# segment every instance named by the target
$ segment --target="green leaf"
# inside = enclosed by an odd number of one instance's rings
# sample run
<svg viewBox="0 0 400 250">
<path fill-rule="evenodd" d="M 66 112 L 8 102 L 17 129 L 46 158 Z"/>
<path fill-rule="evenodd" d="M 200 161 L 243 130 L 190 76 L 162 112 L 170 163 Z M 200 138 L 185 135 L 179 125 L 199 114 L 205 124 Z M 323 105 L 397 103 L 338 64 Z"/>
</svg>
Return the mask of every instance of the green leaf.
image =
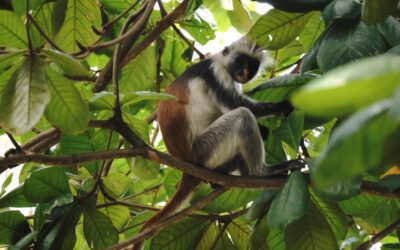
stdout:
<svg viewBox="0 0 400 250">
<path fill-rule="evenodd" d="M 249 202 L 253 200 L 257 197 L 260 192 L 259 190 L 243 189 L 237 188 L 233 188 L 221 195 L 217 198 L 208 204 L 203 209 L 210 212 L 220 213 L 221 212 L 229 212 L 237 209 L 244 206 Z"/>
<path fill-rule="evenodd" d="M 279 129 L 281 131 L 280 135 L 280 139 L 285 142 L 286 142 L 293 154 L 287 154 L 290 155 L 292 159 L 296 157 L 300 143 L 300 140 L 302 136 L 302 132 L 304 127 L 304 114 L 300 111 L 295 111 L 290 114 L 286 119 L 283 119 L 281 125 Z"/>
<path fill-rule="evenodd" d="M 14 72 L 4 89 L 0 101 L 0 110 L 3 111 L 0 120 L 0 124 L 10 132 L 18 134 L 23 134 L 32 128 L 40 119 L 49 100 L 49 93 L 43 65 L 39 57 L 34 56 L 26 58 L 22 65 Z"/>
<path fill-rule="evenodd" d="M 235 245 L 236 249 L 242 250 L 247 250 L 248 248 L 251 231 L 251 230 L 250 226 L 242 220 L 238 219 L 234 220 L 228 224 L 227 230 L 233 241 Z"/>
<path fill-rule="evenodd" d="M 382 186 L 387 188 L 391 191 L 393 191 L 400 188 L 400 175 L 398 174 L 392 174 L 386 176 L 380 180 L 379 181 L 377 184 L 380 186 Z"/>
<path fill-rule="evenodd" d="M 298 171 L 294 171 L 290 176 L 281 190 L 277 194 L 272 202 L 270 210 L 268 214 L 268 219 L 270 227 L 275 228 L 283 229 L 289 224 L 295 220 L 300 218 L 306 213 L 309 201 L 309 194 L 307 188 L 307 184 L 305 181 L 302 173 Z"/>
<path fill-rule="evenodd" d="M 316 41 L 323 31 L 325 26 L 321 16 L 321 12 L 313 12 L 312 15 L 303 30 L 299 35 L 301 44 L 303 44 L 304 47 L 306 51 L 310 49 L 314 43 Z"/>
<path fill-rule="evenodd" d="M 8 69 L 12 66 L 16 64 L 18 61 L 22 59 L 21 52 L 9 52 L 11 53 L 1 54 L 0 55 L 0 72 L 3 72 Z M 1 83 L 0 85 L 2 85 Z"/>
<path fill-rule="evenodd" d="M 285 11 L 292 12 L 308 12 L 314 10 L 320 10 L 325 9 L 323 8 L 333 0 L 256 0 L 257 2 L 261 2 L 271 4 L 274 8 Z"/>
<path fill-rule="evenodd" d="M 301 32 L 309 19 L 312 15 L 312 13 L 289 13 L 277 10 L 278 9 L 272 9 L 269 11 L 259 19 L 249 32 L 249 36 L 253 39 L 260 45 L 270 50 L 277 49 L 281 48 L 285 46 L 295 39 Z"/>
<path fill-rule="evenodd" d="M 11 182 L 13 177 L 13 173 L 9 174 L 7 175 L 9 176 L 7 176 L 2 184 L 0 191 L 0 195 L 1 197 L 4 193 L 6 189 L 9 185 Z"/>
<path fill-rule="evenodd" d="M 246 32 L 251 28 L 252 24 L 252 19 L 248 9 L 246 7 L 241 0 L 233 0 L 232 3 L 233 7 L 233 11 L 228 13 L 231 20 L 231 24 L 239 31 L 242 32 Z"/>
<path fill-rule="evenodd" d="M 148 46 L 142 53 L 132 60 L 121 70 L 119 78 L 120 89 L 121 93 L 127 93 L 135 91 L 150 90 L 154 89 L 154 82 L 156 78 L 156 61 L 156 50 L 155 46 Z"/>
<path fill-rule="evenodd" d="M 135 91 L 137 92 L 128 93 L 122 97 L 121 102 L 121 106 L 125 106 L 137 103 L 138 102 L 145 100 L 179 100 L 174 96 L 169 94 L 161 93 L 146 91 Z"/>
<path fill-rule="evenodd" d="M 383 1 L 377 0 L 364 0 L 361 15 L 361 20 L 368 24 L 375 24 L 380 22 L 387 18 L 387 17 L 395 11 L 396 7 L 399 2 L 399 0 L 387 0 Z"/>
<path fill-rule="evenodd" d="M 66 14 L 64 22 L 61 28 L 55 37 L 55 41 L 58 46 L 67 52 L 74 52 L 81 51 L 77 44 L 77 42 L 83 46 L 87 46 L 91 45 L 98 39 L 98 35 L 93 31 L 92 27 L 100 29 L 101 23 L 101 16 L 100 9 L 96 1 L 74 0 L 68 0 L 68 5 Z"/>
<path fill-rule="evenodd" d="M 136 134 L 140 136 L 145 142 L 149 142 L 149 134 L 148 129 L 149 126 L 145 120 L 143 120 L 139 119 L 132 115 L 127 112 L 123 112 L 123 118 L 124 120 Z"/>
<path fill-rule="evenodd" d="M 334 250 L 339 249 L 336 238 L 331 229 L 324 216 L 314 203 L 311 203 L 308 210 L 306 215 L 302 218 L 287 226 L 285 233 L 285 240 L 288 250 L 304 250 L 315 249 Z"/>
<path fill-rule="evenodd" d="M 27 201 L 24 195 L 23 186 L 18 186 L 18 187 L 14 189 L 8 193 L 0 199 L 0 208 L 15 207 L 35 207 L 37 203 L 34 203 Z"/>
<path fill-rule="evenodd" d="M 179 37 L 176 33 L 171 31 L 170 33 L 164 32 L 165 36 L 165 43 L 163 52 L 161 58 L 161 69 L 168 79 L 168 80 L 172 81 L 183 73 L 189 66 L 189 60 L 185 60 L 183 56 L 185 52 L 189 49 L 187 44 L 179 38 Z M 196 31 L 197 33 L 197 28 Z"/>
<path fill-rule="evenodd" d="M 400 44 L 400 23 L 393 17 L 388 17 L 385 21 L 377 24 L 378 29 L 384 37 L 386 41 L 391 45 L 389 46 L 395 46 Z"/>
<path fill-rule="evenodd" d="M 211 249 L 217 235 L 217 229 L 215 224 L 213 222 L 209 227 L 204 233 L 199 236 L 201 236 L 200 239 L 197 244 L 195 249 L 198 250 L 202 250 Z"/>
<path fill-rule="evenodd" d="M 399 203 L 397 199 L 364 194 L 361 194 L 348 200 L 343 201 L 339 203 L 340 206 L 345 213 L 352 216 L 357 218 L 357 224 L 361 226 L 363 230 L 372 233 L 381 231 L 398 218 L 399 214 Z"/>
<path fill-rule="evenodd" d="M 56 3 L 50 3 L 42 4 L 41 7 L 35 10 L 32 10 L 31 14 L 37 24 L 40 28 L 40 29 L 47 37 L 52 38 L 53 36 L 53 26 L 56 25 L 52 23 L 52 15 L 57 15 L 56 10 L 57 9 L 52 6 L 58 5 L 60 1 L 56 1 Z M 32 43 L 34 47 L 41 47 L 46 41 L 44 37 L 42 35 L 38 30 L 36 26 L 32 25 L 31 26 L 30 31 Z M 23 4 L 20 5 L 23 6 Z M 59 15 L 58 18 L 60 18 Z"/>
<path fill-rule="evenodd" d="M 268 245 L 269 249 L 278 250 L 286 250 L 287 248 L 285 243 L 284 232 L 281 230 L 274 228 L 276 229 L 271 229 L 268 235 L 267 240 Z"/>
<path fill-rule="evenodd" d="M 139 178 L 142 180 L 146 181 L 150 181 L 156 179 L 159 174 L 160 168 L 160 164 L 159 164 L 155 162 L 146 160 L 140 157 L 135 157 L 128 160 L 128 163 L 132 172 L 133 173 Z"/>
<path fill-rule="evenodd" d="M 355 0 L 336 0 L 332 2 L 323 10 L 322 15 L 323 16 L 325 20 L 340 19 L 355 19 L 360 15 L 361 9 L 361 5 L 359 1 Z"/>
<path fill-rule="evenodd" d="M 62 215 L 44 226 L 43 230 L 40 232 L 35 245 L 39 249 L 51 249 L 70 250 L 74 249 L 75 243 L 76 241 L 75 228 L 78 223 L 82 213 L 77 203 L 73 203 L 66 208 Z"/>
<path fill-rule="evenodd" d="M 338 182 L 351 179 L 371 169 L 396 163 L 399 157 L 395 149 L 399 147 L 400 135 L 396 122 L 388 116 L 386 111 L 392 102 L 383 101 L 360 111 L 342 123 L 333 133 L 327 146 L 321 153 L 316 162 L 316 168 L 312 175 L 312 179 L 315 186 L 321 189 L 333 185 Z"/>
<path fill-rule="evenodd" d="M 59 51 L 47 48 L 45 48 L 41 51 L 46 55 L 52 60 L 64 71 L 66 75 L 73 76 L 87 76 L 91 75 L 91 73 L 89 69 L 88 69 L 80 62 L 73 57 L 69 55 Z"/>
<path fill-rule="evenodd" d="M 22 213 L 18 211 L 0 211 L 0 245 L 12 245 L 18 242 L 22 238 L 30 232 L 29 225 Z"/>
<path fill-rule="evenodd" d="M 340 242 L 345 239 L 347 233 L 348 225 L 349 224 L 348 219 L 341 209 L 338 204 L 325 200 L 318 196 L 313 192 L 311 192 L 311 197 L 314 204 L 323 215 L 330 226 L 333 233 L 334 233 L 336 240 Z"/>
<path fill-rule="evenodd" d="M 65 133 L 70 134 L 76 134 L 86 130 L 89 122 L 89 112 L 88 105 L 83 101 L 81 96 L 73 84 L 73 82 L 65 78 L 52 70 L 48 70 L 47 73 L 51 94 L 51 100 L 45 111 L 45 115 L 48 121 Z"/>
<path fill-rule="evenodd" d="M 21 239 L 14 245 L 9 249 L 12 250 L 16 250 L 25 249 L 29 248 L 29 247 L 34 241 L 38 233 L 33 231 L 26 235 Z"/>
<path fill-rule="evenodd" d="M 128 207 L 116 205 L 117 206 L 109 206 L 99 209 L 99 211 L 106 215 L 108 217 L 109 217 L 114 226 L 117 230 L 121 230 L 128 222 L 130 218 L 130 212 Z"/>
<path fill-rule="evenodd" d="M 118 242 L 118 233 L 109 217 L 100 212 L 92 207 L 91 203 L 89 204 L 85 204 L 82 208 L 84 216 L 83 224 L 84 232 L 88 245 L 97 249 L 102 248 L 100 249 L 106 248 Z"/>
<path fill-rule="evenodd" d="M 27 42 L 26 30 L 23 23 L 17 15 L 10 11 L 0 10 L 0 46 L 6 47 L 21 48 L 26 48 L 28 43 Z"/>
<path fill-rule="evenodd" d="M 214 28 L 206 21 L 200 17 L 200 16 L 195 13 L 192 19 L 186 20 L 182 23 L 182 28 L 186 30 L 195 40 L 197 42 L 203 45 L 207 44 L 208 41 L 212 40 L 216 37 Z M 186 47 L 185 49 L 188 49 L 185 44 L 184 47 Z M 181 56 L 183 55 L 178 55 Z"/>
<path fill-rule="evenodd" d="M 57 167 L 46 167 L 32 172 L 30 176 L 25 180 L 24 187 L 24 194 L 27 200 L 33 202 L 37 202 L 42 203 L 52 201 L 58 197 L 70 192 L 68 180 L 63 168 Z"/>
<path fill-rule="evenodd" d="M 269 233 L 269 229 L 268 225 L 267 216 L 265 215 L 258 220 L 254 226 L 250 236 L 249 243 L 249 250 L 267 249 L 267 236 Z"/>
<path fill-rule="evenodd" d="M 261 101 L 276 102 L 284 100 L 295 90 L 302 86 L 306 83 L 315 78 L 317 76 L 310 74 L 306 74 L 302 75 L 298 74 L 290 74 L 288 75 L 278 76 L 271 79 L 261 84 L 246 94 L 253 99 Z"/>
<path fill-rule="evenodd" d="M 172 169 L 168 168 L 167 170 L 166 168 L 166 174 L 165 176 L 163 185 L 166 192 L 169 197 L 173 197 L 171 196 L 176 192 L 177 186 L 182 176 L 182 172 L 176 170 L 171 168 Z"/>
<path fill-rule="evenodd" d="M 398 65 L 400 65 L 400 58 L 393 55 L 386 55 L 362 60 L 344 66 L 327 73 L 322 77 L 311 82 L 303 88 L 292 97 L 292 102 L 295 107 L 310 115 L 324 117 L 331 117 L 349 114 L 359 108 L 381 99 L 392 95 L 394 91 L 400 84 L 400 71 Z M 357 92 L 357 95 L 352 94 Z"/>
<path fill-rule="evenodd" d="M 171 225 L 163 230 L 159 233 L 152 239 L 150 249 L 169 249 L 173 250 L 178 249 L 192 249 L 196 246 L 199 239 L 198 236 L 205 232 L 210 224 L 210 221 L 201 219 L 191 218 L 186 218 L 176 223 Z"/>
<path fill-rule="evenodd" d="M 94 110 L 113 110 L 113 108 L 115 104 L 115 96 L 114 94 L 110 92 L 102 91 L 103 92 L 95 93 L 89 100 L 89 102 L 90 110 L 96 111 Z"/>
<path fill-rule="evenodd" d="M 319 67 L 324 71 L 328 71 L 342 64 L 362 58 L 381 54 L 387 50 L 387 44 L 378 30 L 375 26 L 369 26 L 362 22 L 356 21 L 347 21 L 335 21 L 330 27 L 323 39 L 317 53 L 317 59 Z"/>
</svg>

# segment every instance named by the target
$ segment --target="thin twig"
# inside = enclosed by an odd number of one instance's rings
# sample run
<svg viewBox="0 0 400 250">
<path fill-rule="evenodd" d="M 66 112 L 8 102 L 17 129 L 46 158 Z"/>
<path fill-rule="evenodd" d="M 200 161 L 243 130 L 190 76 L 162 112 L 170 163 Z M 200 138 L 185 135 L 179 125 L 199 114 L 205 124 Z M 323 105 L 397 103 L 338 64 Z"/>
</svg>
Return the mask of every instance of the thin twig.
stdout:
<svg viewBox="0 0 400 250">
<path fill-rule="evenodd" d="M 22 153 L 23 151 L 22 149 L 18 143 L 12 135 L 8 133 L 6 133 L 8 137 L 14 146 L 17 152 Z"/>
<path fill-rule="evenodd" d="M 105 207 L 118 205 L 127 207 L 131 208 L 135 208 L 140 209 L 154 211 L 159 211 L 160 209 L 152 207 L 140 205 L 134 204 L 129 203 L 125 201 L 115 200 L 110 201 L 112 202 L 108 202 L 103 204 L 97 205 L 97 208 L 101 208 Z"/>
<path fill-rule="evenodd" d="M 361 244 L 357 249 L 358 250 L 367 250 L 371 248 L 375 243 L 377 243 L 385 237 L 391 233 L 398 228 L 400 228 L 400 219 L 399 219 L 384 229 L 380 232 L 375 235 L 370 239 L 367 241 Z"/>
<path fill-rule="evenodd" d="M 188 44 L 189 47 L 193 49 L 194 52 L 198 54 L 199 57 L 202 61 L 205 57 L 205 56 L 200 50 L 196 48 L 192 42 L 184 35 L 174 23 L 172 23 L 171 26 L 174 30 L 181 38 L 184 42 Z M 163 17 L 167 15 L 167 13 L 165 9 L 161 0 L 157 0 L 158 6 L 159 4 L 161 14 Z"/>
<path fill-rule="evenodd" d="M 55 49 L 62 52 L 64 51 L 54 43 L 45 33 L 41 28 L 33 17 L 28 13 L 27 16 L 28 20 L 32 23 L 43 38 Z"/>
<path fill-rule="evenodd" d="M 226 223 L 224 223 L 223 227 L 220 227 L 220 231 L 219 231 L 217 236 L 216 236 L 212 245 L 210 248 L 212 250 L 214 250 L 216 247 L 218 242 L 221 237 L 223 237 L 223 234 L 227 228 L 230 222 Z"/>
<path fill-rule="evenodd" d="M 122 242 L 111 247 L 108 249 L 123 249 L 124 247 L 131 246 L 146 239 L 146 238 L 150 237 L 173 223 L 191 214 L 197 210 L 203 207 L 216 198 L 228 190 L 222 187 L 217 187 L 213 192 L 197 201 L 191 206 L 171 216 L 157 224 L 150 226 L 136 236 L 123 242 Z"/>
<path fill-rule="evenodd" d="M 136 6 L 140 1 L 141 0 L 136 0 L 138 1 L 133 2 L 130 7 L 129 7 L 125 10 L 122 12 L 112 20 L 107 23 L 104 25 L 102 27 L 103 30 L 106 30 L 112 25 L 124 16 L 131 10 L 136 7 Z M 139 11 L 138 13 L 140 13 Z"/>
<path fill-rule="evenodd" d="M 148 193 L 149 192 L 154 192 L 158 190 L 161 186 L 161 184 L 157 185 L 153 187 L 146 189 L 138 193 L 132 194 L 125 197 L 123 197 L 124 202 L 125 201 L 141 195 L 144 194 Z"/>
</svg>

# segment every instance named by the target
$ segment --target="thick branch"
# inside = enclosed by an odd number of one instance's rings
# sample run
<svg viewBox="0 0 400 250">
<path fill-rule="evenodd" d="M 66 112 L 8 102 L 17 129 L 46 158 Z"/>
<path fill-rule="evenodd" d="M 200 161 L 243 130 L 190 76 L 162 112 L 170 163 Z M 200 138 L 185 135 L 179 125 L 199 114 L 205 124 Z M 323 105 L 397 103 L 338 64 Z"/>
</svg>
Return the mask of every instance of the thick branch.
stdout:
<svg viewBox="0 0 400 250">
<path fill-rule="evenodd" d="M 245 176 L 236 176 L 223 174 L 204 168 L 186 162 L 174 157 L 158 151 L 149 147 L 144 148 L 126 149 L 105 151 L 85 153 L 75 155 L 61 156 L 54 156 L 37 154 L 25 155 L 14 155 L 7 158 L 0 159 L 0 173 L 11 164 L 19 164 L 29 162 L 34 162 L 48 165 L 61 166 L 67 166 L 92 161 L 123 158 L 127 158 L 139 156 L 149 160 L 173 167 L 186 173 L 202 179 L 206 181 L 228 187 L 255 188 L 278 188 L 286 181 L 286 176 L 265 177 Z M 361 191 L 370 194 L 396 198 L 400 197 L 399 193 L 391 192 L 386 188 L 378 186 L 371 182 L 364 182 L 361 186 Z"/>
</svg>

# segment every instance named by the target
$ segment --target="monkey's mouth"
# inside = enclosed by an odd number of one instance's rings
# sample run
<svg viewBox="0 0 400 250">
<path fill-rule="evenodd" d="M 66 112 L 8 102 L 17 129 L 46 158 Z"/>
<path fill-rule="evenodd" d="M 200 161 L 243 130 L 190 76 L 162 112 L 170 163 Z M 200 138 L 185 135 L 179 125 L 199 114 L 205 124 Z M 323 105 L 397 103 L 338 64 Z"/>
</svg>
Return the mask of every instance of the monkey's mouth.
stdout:
<svg viewBox="0 0 400 250">
<path fill-rule="evenodd" d="M 234 80 L 240 83 L 245 83 L 249 81 L 252 77 L 248 69 L 243 69 L 243 70 L 234 74 Z"/>
</svg>

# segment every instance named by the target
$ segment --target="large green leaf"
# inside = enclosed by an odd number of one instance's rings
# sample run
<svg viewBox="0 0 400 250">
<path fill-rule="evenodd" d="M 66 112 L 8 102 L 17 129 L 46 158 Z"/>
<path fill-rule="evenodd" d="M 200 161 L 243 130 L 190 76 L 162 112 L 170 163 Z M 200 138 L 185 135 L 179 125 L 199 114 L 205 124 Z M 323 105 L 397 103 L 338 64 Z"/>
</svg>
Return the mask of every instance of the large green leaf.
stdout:
<svg viewBox="0 0 400 250">
<path fill-rule="evenodd" d="M 66 75 L 73 76 L 86 76 L 91 75 L 91 71 L 87 68 L 77 60 L 71 56 L 62 52 L 51 49 L 46 48 L 41 51 L 46 55 L 52 60 L 64 71 Z"/>
<path fill-rule="evenodd" d="M 318 65 L 323 71 L 327 71 L 338 66 L 339 65 L 365 57 L 381 54 L 387 50 L 387 44 L 378 30 L 375 26 L 369 26 L 362 22 L 350 20 L 348 21 L 336 21 L 332 24 L 324 37 L 318 50 L 317 57 Z"/>
<path fill-rule="evenodd" d="M 163 230 L 154 237 L 151 242 L 151 249 L 169 249 L 173 250 L 178 249 L 193 249 L 196 245 L 199 239 L 199 234 L 206 230 L 210 224 L 210 221 L 201 219 L 192 218 L 188 218 L 171 225 Z"/>
<path fill-rule="evenodd" d="M 267 216 L 265 215 L 260 218 L 257 221 L 254 226 L 249 239 L 249 250 L 266 249 L 267 247 L 267 237 L 266 237 L 269 233 L 269 229 L 268 225 Z"/>
<path fill-rule="evenodd" d="M 126 93 L 128 94 L 124 95 L 121 101 L 121 106 L 125 106 L 129 105 L 145 100 L 177 100 L 177 97 L 174 96 L 169 94 L 161 93 L 146 91 L 135 91 L 137 92 Z"/>
<path fill-rule="evenodd" d="M 249 32 L 249 36 L 253 39 L 260 45 L 268 49 L 278 49 L 283 47 L 288 44 L 296 38 L 301 32 L 309 19 L 312 15 L 312 13 L 289 13 L 277 10 L 278 9 L 272 9 L 260 18 L 252 28 Z"/>
<path fill-rule="evenodd" d="M 109 217 L 108 217 L 94 208 L 94 204 L 87 202 L 82 208 L 84 216 L 83 224 L 84 232 L 88 245 L 97 249 L 102 249 L 110 246 L 118 242 L 118 232 L 113 225 L 113 224 Z"/>
<path fill-rule="evenodd" d="M 316 169 L 312 173 L 312 179 L 315 185 L 320 188 L 326 188 L 338 182 L 351 179 L 373 168 L 389 166 L 398 162 L 399 158 L 397 151 L 400 143 L 400 135 L 397 124 L 386 112 L 392 103 L 388 101 L 384 101 L 360 111 L 342 123 L 333 133 L 327 146 L 321 153 L 316 162 Z"/>
<path fill-rule="evenodd" d="M 337 241 L 334 234 L 331 229 L 324 216 L 314 203 L 311 203 L 306 215 L 302 219 L 298 220 L 287 226 L 285 233 L 285 240 L 288 250 L 307 250 L 314 249 L 335 250 L 339 249 Z"/>
<path fill-rule="evenodd" d="M 154 180 L 159 174 L 160 168 L 160 164 L 159 164 L 155 162 L 146 160 L 140 157 L 136 157 L 128 160 L 128 163 L 133 174 L 134 174 L 139 178 L 142 180 L 149 181 Z"/>
<path fill-rule="evenodd" d="M 387 0 L 383 1 L 379 0 L 365 0 L 363 3 L 361 18 L 365 23 L 370 24 L 375 24 L 382 21 L 395 11 L 396 7 L 399 2 L 399 0 Z"/>
<path fill-rule="evenodd" d="M 188 68 L 189 64 L 188 60 L 184 56 L 186 51 L 189 49 L 186 43 L 180 39 L 178 35 L 174 32 L 168 33 L 164 32 L 165 46 L 161 58 L 161 69 L 168 79 L 168 80 L 172 81 L 179 76 Z"/>
<path fill-rule="evenodd" d="M 197 244 L 195 248 L 197 250 L 202 250 L 211 249 L 217 235 L 217 229 L 215 223 L 212 223 L 206 231 L 204 233 L 204 229 Z"/>
<path fill-rule="evenodd" d="M 0 245 L 12 245 L 16 243 L 20 239 L 30 232 L 29 225 L 22 213 L 18 211 L 0 211 Z"/>
<path fill-rule="evenodd" d="M 28 43 L 27 42 L 27 38 L 26 31 L 25 27 L 23 23 L 17 15 L 10 11 L 0 10 L 0 46 L 18 48 L 26 48 Z"/>
<path fill-rule="evenodd" d="M 70 250 L 74 249 L 76 240 L 75 228 L 78 223 L 82 213 L 80 207 L 77 203 L 73 203 L 66 208 L 62 215 L 51 222 L 46 224 L 43 230 L 41 230 L 36 242 L 37 249 L 51 249 Z"/>
<path fill-rule="evenodd" d="M 354 217 L 357 218 L 356 223 L 361 226 L 364 231 L 371 233 L 375 233 L 379 232 L 397 219 L 399 218 L 400 211 L 399 206 L 400 205 L 398 199 L 382 197 L 373 195 L 361 194 L 351 199 L 340 202 L 340 206 L 345 213 Z"/>
<path fill-rule="evenodd" d="M 220 196 L 208 204 L 203 209 L 207 211 L 218 213 L 219 212 L 229 212 L 244 206 L 249 202 L 256 198 L 260 191 L 258 190 L 251 190 L 245 189 L 233 188 Z"/>
<path fill-rule="evenodd" d="M 154 82 L 156 78 L 156 60 L 156 50 L 155 46 L 149 46 L 138 56 L 132 60 L 121 70 L 119 79 L 120 89 L 121 93 L 125 93 L 142 90 L 149 90 L 154 89 Z"/>
<path fill-rule="evenodd" d="M 393 55 L 386 55 L 378 57 L 365 59 L 339 68 L 327 73 L 322 77 L 311 82 L 303 88 L 292 97 L 292 102 L 295 107 L 311 115 L 325 117 L 331 117 L 349 114 L 359 108 L 391 95 L 400 83 L 400 70 L 398 66 L 400 63 L 400 58 Z"/>
<path fill-rule="evenodd" d="M 2 110 L 2 115 L 0 119 L 0 124 L 10 132 L 18 134 L 23 134 L 29 130 L 38 122 L 42 115 L 46 106 L 50 99 L 48 87 L 45 75 L 44 66 L 39 57 L 34 56 L 32 57 L 28 57 L 18 69 L 12 75 L 4 89 L 0 101 L 0 110 Z"/>
<path fill-rule="evenodd" d="M 261 84 L 255 88 L 251 91 L 247 93 L 253 99 L 261 101 L 270 102 L 276 102 L 284 100 L 295 90 L 316 77 L 315 75 L 307 74 L 302 75 L 298 74 L 291 74 L 289 75 L 278 76 Z"/>
<path fill-rule="evenodd" d="M 149 142 L 149 131 L 148 133 L 149 126 L 145 120 L 141 120 L 127 112 L 123 112 L 123 118 L 125 122 L 129 125 L 131 129 L 133 129 L 135 133 L 141 137 L 144 141 Z"/>
<path fill-rule="evenodd" d="M 243 250 L 247 250 L 248 249 L 249 241 L 251 230 L 250 226 L 245 222 L 243 220 L 237 219 L 229 223 L 227 230 L 232 239 L 234 243 L 236 248 L 235 249 Z"/>
<path fill-rule="evenodd" d="M 31 14 L 40 28 L 40 29 L 47 37 L 52 38 L 53 34 L 52 30 L 54 25 L 51 20 L 52 16 L 52 14 L 56 11 L 53 7 L 55 3 L 45 3 L 47 4 L 42 4 L 40 8 L 34 10 L 33 9 Z M 34 47 L 39 47 L 43 45 L 46 41 L 44 37 L 42 35 L 38 30 L 36 26 L 32 25 L 31 26 L 30 32 L 31 36 L 31 39 Z M 25 5 L 18 3 L 23 6 Z M 61 1 L 56 1 L 59 2 Z"/>
<path fill-rule="evenodd" d="M 1 54 L 0 55 L 0 72 L 2 72 L 3 74 L 4 70 L 6 70 L 10 68 L 8 67 L 15 65 L 16 63 L 17 62 L 22 59 L 21 54 L 21 52 L 9 52 L 11 53 Z M 2 85 L 1 82 L 0 85 Z"/>
<path fill-rule="evenodd" d="M 321 12 L 313 12 L 313 13 L 303 30 L 300 34 L 300 39 L 301 45 L 302 43 L 306 50 L 309 50 L 314 43 L 318 38 L 323 31 L 325 26 L 321 16 Z"/>
<path fill-rule="evenodd" d="M 117 206 L 109 206 L 99 209 L 99 211 L 108 216 L 116 229 L 121 230 L 128 222 L 130 218 L 130 212 L 128 207 L 116 205 Z"/>
<path fill-rule="evenodd" d="M 341 241 L 345 239 L 347 233 L 348 225 L 348 220 L 346 216 L 341 209 L 338 204 L 324 200 L 313 192 L 311 192 L 311 197 L 314 204 L 323 215 L 330 226 L 332 231 L 334 234 L 337 241 Z"/>
<path fill-rule="evenodd" d="M 66 14 L 64 22 L 60 30 L 57 34 L 55 40 L 56 43 L 59 47 L 68 52 L 76 52 L 80 50 L 77 44 L 77 42 L 83 46 L 87 46 L 91 45 L 98 39 L 98 35 L 94 32 L 92 27 L 100 29 L 101 23 L 101 16 L 100 9 L 96 1 L 76 0 L 68 0 L 68 5 Z"/>
<path fill-rule="evenodd" d="M 208 41 L 212 40 L 216 37 L 214 28 L 212 27 L 210 23 L 203 19 L 195 13 L 191 19 L 187 20 L 186 20 L 181 24 L 183 29 L 185 29 L 195 40 L 197 42 L 203 45 L 207 44 Z M 186 44 L 183 44 L 185 49 L 188 49 Z M 169 47 L 169 44 L 165 46 Z M 182 57 L 182 54 L 178 55 Z M 178 36 L 177 39 L 179 39 Z"/>
<path fill-rule="evenodd" d="M 277 228 L 282 229 L 295 220 L 300 218 L 305 215 L 309 202 L 309 194 L 307 188 L 307 183 L 306 183 L 302 173 L 298 171 L 294 171 L 287 180 L 283 187 L 278 193 L 272 202 L 270 210 L 268 214 L 268 218 L 269 224 L 271 228 Z"/>
<path fill-rule="evenodd" d="M 388 17 L 385 21 L 377 24 L 377 26 L 379 30 L 384 37 L 386 41 L 391 45 L 389 46 L 396 46 L 400 44 L 400 22 L 393 17 Z"/>
<path fill-rule="evenodd" d="M 325 20 L 338 19 L 355 19 L 360 15 L 361 9 L 361 5 L 359 1 L 355 0 L 336 0 L 332 2 L 323 10 L 322 14 Z"/>
<path fill-rule="evenodd" d="M 27 200 L 33 202 L 37 202 L 42 203 L 51 201 L 58 197 L 71 192 L 70 191 L 68 181 L 68 179 L 63 168 L 57 167 L 50 167 L 44 168 L 32 172 L 30 176 L 25 180 L 24 187 L 24 194 Z"/>
<path fill-rule="evenodd" d="M 51 70 L 47 70 L 47 75 L 51 93 L 51 100 L 45 111 L 45 115 L 48 121 L 65 133 L 70 134 L 76 134 L 82 132 L 87 128 L 89 121 L 89 111 L 88 106 L 82 99 L 80 94 L 71 81 Z"/>
<path fill-rule="evenodd" d="M 0 199 L 0 208 L 15 207 L 35 207 L 37 203 L 34 203 L 27 201 L 24 195 L 23 186 L 19 186 L 8 193 Z"/>
<path fill-rule="evenodd" d="M 252 24 L 252 19 L 248 9 L 247 8 L 243 3 L 241 0 L 233 0 L 232 3 L 233 7 L 233 11 L 228 13 L 231 20 L 232 25 L 238 30 L 241 32 L 246 32 L 251 28 Z"/>
</svg>

